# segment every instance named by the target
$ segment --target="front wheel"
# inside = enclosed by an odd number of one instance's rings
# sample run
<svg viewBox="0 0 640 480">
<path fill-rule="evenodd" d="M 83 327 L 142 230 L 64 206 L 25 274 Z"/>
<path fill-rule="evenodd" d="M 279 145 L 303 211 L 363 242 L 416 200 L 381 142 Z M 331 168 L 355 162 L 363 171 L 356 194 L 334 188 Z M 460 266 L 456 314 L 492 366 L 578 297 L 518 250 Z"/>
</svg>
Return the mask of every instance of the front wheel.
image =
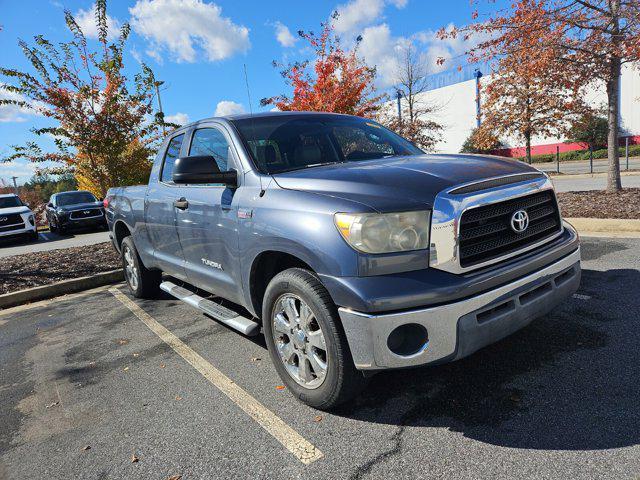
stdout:
<svg viewBox="0 0 640 480">
<path fill-rule="evenodd" d="M 341 327 L 337 310 L 328 293 L 317 277 L 310 271 L 298 268 L 293 268 L 281 272 L 272 279 L 266 290 L 263 305 L 263 326 L 267 345 L 273 362 L 281 378 L 293 395 L 306 404 L 319 409 L 330 409 L 352 398 L 359 393 L 366 383 L 364 376 L 355 368 L 346 339 Z"/>
<path fill-rule="evenodd" d="M 123 241 L 121 247 L 121 255 L 126 282 L 132 294 L 138 298 L 154 298 L 158 293 L 161 280 L 161 272 L 147 269 L 143 264 L 138 254 L 132 238 L 128 235 Z"/>
</svg>

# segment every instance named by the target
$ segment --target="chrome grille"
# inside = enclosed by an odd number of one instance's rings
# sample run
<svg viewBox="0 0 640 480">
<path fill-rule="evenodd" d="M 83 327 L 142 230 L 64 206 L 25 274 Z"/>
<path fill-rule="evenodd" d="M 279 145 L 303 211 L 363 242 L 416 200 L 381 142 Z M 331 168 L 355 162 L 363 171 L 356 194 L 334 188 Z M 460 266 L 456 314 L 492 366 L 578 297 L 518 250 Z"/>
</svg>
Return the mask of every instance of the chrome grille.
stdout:
<svg viewBox="0 0 640 480">
<path fill-rule="evenodd" d="M 557 203 L 552 190 L 545 190 L 533 194 L 470 209 L 463 213 L 460 220 L 459 243 L 459 251 L 460 265 L 465 268 L 496 258 L 504 256 L 555 235 L 561 230 L 562 226 Z M 529 217 L 529 224 L 525 231 L 520 233 L 514 232 L 511 227 L 511 217 L 517 210 L 525 210 Z"/>
</svg>

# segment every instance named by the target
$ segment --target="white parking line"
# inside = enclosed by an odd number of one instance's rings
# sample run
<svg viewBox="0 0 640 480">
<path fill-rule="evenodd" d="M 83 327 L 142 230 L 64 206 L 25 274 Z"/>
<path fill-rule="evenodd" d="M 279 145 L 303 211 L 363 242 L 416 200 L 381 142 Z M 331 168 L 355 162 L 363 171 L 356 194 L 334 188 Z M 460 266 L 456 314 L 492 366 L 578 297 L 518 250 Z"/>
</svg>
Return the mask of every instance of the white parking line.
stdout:
<svg viewBox="0 0 640 480">
<path fill-rule="evenodd" d="M 174 334 L 168 330 L 115 287 L 108 290 L 153 332 L 216 387 L 236 404 L 304 464 L 310 464 L 323 457 L 323 453 L 289 426 L 281 419 L 254 398 L 184 343 Z"/>
</svg>

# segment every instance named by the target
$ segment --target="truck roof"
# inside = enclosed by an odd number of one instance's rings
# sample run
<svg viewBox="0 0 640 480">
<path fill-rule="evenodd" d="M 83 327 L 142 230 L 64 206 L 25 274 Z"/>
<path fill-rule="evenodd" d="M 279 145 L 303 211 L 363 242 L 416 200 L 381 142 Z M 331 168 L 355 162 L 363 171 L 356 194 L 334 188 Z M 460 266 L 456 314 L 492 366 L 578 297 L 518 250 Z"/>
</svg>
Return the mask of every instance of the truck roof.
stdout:
<svg viewBox="0 0 640 480">
<path fill-rule="evenodd" d="M 213 120 L 225 120 L 229 121 L 256 118 L 291 115 L 302 116 L 327 115 L 332 115 L 351 116 L 349 115 L 341 114 L 330 112 L 293 111 L 267 111 L 269 112 L 248 113 L 236 114 L 214 117 L 204 118 L 185 125 L 175 130 L 180 130 L 197 124 L 204 121 Z"/>
</svg>

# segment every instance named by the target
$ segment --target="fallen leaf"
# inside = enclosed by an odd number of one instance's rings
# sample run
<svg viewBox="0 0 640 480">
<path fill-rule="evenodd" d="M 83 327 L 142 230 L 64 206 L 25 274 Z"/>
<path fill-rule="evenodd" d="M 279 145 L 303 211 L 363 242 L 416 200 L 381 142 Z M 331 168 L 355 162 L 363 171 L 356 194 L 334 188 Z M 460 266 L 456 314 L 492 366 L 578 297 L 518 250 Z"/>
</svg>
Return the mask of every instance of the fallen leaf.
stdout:
<svg viewBox="0 0 640 480">
<path fill-rule="evenodd" d="M 510 396 L 510 400 L 515 403 L 517 403 L 521 401 L 521 398 L 519 394 L 518 394 L 515 393 Z"/>
<path fill-rule="evenodd" d="M 139 459 L 135 454 L 136 453 L 133 453 L 131 459 L 131 463 L 136 463 L 140 460 Z"/>
<path fill-rule="evenodd" d="M 138 357 L 139 355 L 139 353 L 133 353 L 133 357 Z"/>
<path fill-rule="evenodd" d="M 282 385 L 277 385 L 276 388 L 278 390 L 284 390 L 286 387 Z"/>
<path fill-rule="evenodd" d="M 316 415 L 313 420 L 314 422 L 318 422 L 322 421 L 323 417 L 320 415 Z"/>
<path fill-rule="evenodd" d="M 181 480 L 182 476 L 183 475 L 175 475 L 168 477 L 168 479 L 166 480 Z"/>
<path fill-rule="evenodd" d="M 256 362 L 261 361 L 261 358 L 259 357 L 252 357 L 251 360 L 251 362 Z"/>
<path fill-rule="evenodd" d="M 86 451 L 91 449 L 91 446 L 87 445 L 84 447 L 83 446 L 83 450 Z"/>
<path fill-rule="evenodd" d="M 46 405 L 45 408 L 48 409 L 55 406 L 59 404 L 59 403 L 57 400 L 56 402 Z"/>
<path fill-rule="evenodd" d="M 129 343 L 129 340 L 122 338 L 124 339 L 120 339 L 116 342 L 120 345 L 125 345 Z"/>
<path fill-rule="evenodd" d="M 178 400 L 182 400 L 182 397 L 181 396 L 177 396 L 176 395 L 175 400 L 180 401 Z"/>
<path fill-rule="evenodd" d="M 165 368 L 165 364 L 160 364 L 160 368 Z"/>
<path fill-rule="evenodd" d="M 126 367 L 122 370 L 124 371 L 128 371 L 129 369 L 129 367 Z"/>
</svg>

